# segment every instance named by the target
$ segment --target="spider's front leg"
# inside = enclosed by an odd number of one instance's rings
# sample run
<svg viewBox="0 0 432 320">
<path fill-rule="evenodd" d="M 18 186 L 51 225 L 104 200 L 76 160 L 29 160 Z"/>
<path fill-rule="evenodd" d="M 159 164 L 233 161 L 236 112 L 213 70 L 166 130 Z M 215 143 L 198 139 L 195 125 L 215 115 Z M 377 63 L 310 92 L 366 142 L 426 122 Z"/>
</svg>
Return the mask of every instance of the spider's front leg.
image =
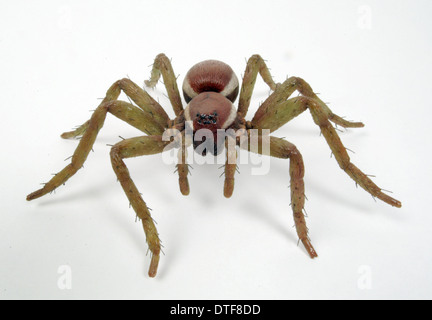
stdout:
<svg viewBox="0 0 432 320">
<path fill-rule="evenodd" d="M 181 145 L 178 152 L 178 163 L 176 166 L 176 171 L 178 172 L 179 178 L 179 184 L 180 190 L 183 195 L 189 195 L 190 191 L 189 185 L 188 178 L 187 178 L 190 172 L 189 168 L 189 164 L 187 162 L 187 151 L 188 143 L 186 140 L 184 132 L 180 134 L 181 140 L 180 145 L 181 143 Z"/>
<path fill-rule="evenodd" d="M 160 256 L 161 246 L 157 230 L 148 208 L 141 196 L 136 186 L 132 180 L 123 159 L 139 156 L 157 154 L 163 152 L 170 142 L 168 141 L 163 141 L 161 136 L 145 136 L 123 140 L 112 147 L 110 155 L 113 169 L 131 205 L 135 211 L 137 216 L 142 222 L 148 245 L 152 255 L 151 263 L 148 272 L 150 277 L 155 277 L 156 275 Z"/>
<path fill-rule="evenodd" d="M 269 70 L 265 63 L 264 59 L 259 55 L 255 54 L 249 58 L 247 64 L 245 72 L 243 76 L 242 84 L 240 94 L 238 108 L 238 112 L 241 116 L 245 117 L 247 113 L 250 104 L 253 91 L 258 73 L 259 73 L 264 81 L 273 91 L 277 88 L 277 84 L 273 80 Z"/>
<path fill-rule="evenodd" d="M 145 81 L 145 84 L 147 87 L 154 88 L 162 75 L 163 80 L 168 94 L 169 99 L 175 112 L 176 116 L 179 116 L 183 110 L 181 99 L 179 92 L 175 75 L 170 61 L 165 54 L 162 53 L 156 56 L 152 69 L 150 79 Z"/>
<path fill-rule="evenodd" d="M 234 176 L 237 169 L 237 157 L 238 155 L 235 147 L 236 145 L 236 139 L 227 135 L 225 144 L 226 150 L 226 161 L 224 169 L 225 180 L 224 183 L 224 196 L 229 199 L 232 195 L 234 190 Z"/>
<path fill-rule="evenodd" d="M 296 77 L 291 77 L 281 84 L 277 88 L 260 107 L 254 116 L 251 122 L 251 127 L 257 129 L 270 129 L 271 133 L 307 109 L 311 112 L 312 117 L 316 125 L 318 125 L 341 169 L 345 171 L 354 181 L 373 196 L 395 207 L 401 207 L 401 202 L 387 195 L 365 174 L 352 163 L 348 155 L 347 150 L 342 143 L 340 138 L 330 121 L 343 127 L 364 127 L 363 123 L 359 122 L 351 122 L 343 119 L 332 112 L 323 101 L 318 98 L 309 85 L 303 79 Z M 299 91 L 303 95 L 299 97 L 288 99 L 295 90 Z"/>
</svg>

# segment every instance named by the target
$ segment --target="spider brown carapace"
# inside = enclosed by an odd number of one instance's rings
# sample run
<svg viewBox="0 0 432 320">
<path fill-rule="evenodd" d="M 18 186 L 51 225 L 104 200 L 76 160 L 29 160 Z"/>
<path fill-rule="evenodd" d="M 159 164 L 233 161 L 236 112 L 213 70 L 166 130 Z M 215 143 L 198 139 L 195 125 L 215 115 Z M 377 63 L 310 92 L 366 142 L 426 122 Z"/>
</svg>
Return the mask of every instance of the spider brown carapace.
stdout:
<svg viewBox="0 0 432 320">
<path fill-rule="evenodd" d="M 352 163 L 332 123 L 345 128 L 356 128 L 365 126 L 360 122 L 350 122 L 334 114 L 324 102 L 314 93 L 309 84 L 299 77 L 291 77 L 280 83 L 275 83 L 265 62 L 259 55 L 253 55 L 248 61 L 241 86 L 231 67 L 224 63 L 216 60 L 206 60 L 195 65 L 187 72 L 183 85 L 183 96 L 188 105 L 183 107 L 174 72 L 170 60 L 163 54 L 159 54 L 155 59 L 149 80 L 144 82 L 147 87 L 153 88 L 162 76 L 175 115 L 175 119 L 170 119 L 163 107 L 144 90 L 129 79 L 123 79 L 115 82 L 108 90 L 105 97 L 88 121 L 73 131 L 62 133 L 61 138 L 81 138 L 69 164 L 40 189 L 28 195 L 26 200 L 33 200 L 51 192 L 64 183 L 82 167 L 109 112 L 147 135 L 123 140 L 111 147 L 110 155 L 113 169 L 130 203 L 143 225 L 147 243 L 152 254 L 148 275 L 153 278 L 157 272 L 161 249 L 161 245 L 157 230 L 148 208 L 135 185 L 123 160 L 128 158 L 161 153 L 170 145 L 179 149 L 177 168 L 180 190 L 183 195 L 189 195 L 188 175 L 189 171 L 186 154 L 187 147 L 192 144 L 196 151 L 201 147 L 200 143 L 186 139 L 185 132 L 188 127 L 194 134 L 202 128 L 214 133 L 214 138 L 205 138 L 215 147 L 204 149 L 198 153 L 204 154 L 208 151 L 215 155 L 219 153 L 220 147 L 226 145 L 229 139 L 240 146 L 239 137 L 250 135 L 253 130 L 273 132 L 303 112 L 309 110 L 313 119 L 327 142 L 338 164 L 356 183 L 373 196 L 395 207 L 401 207 L 401 202 L 384 193 L 372 180 Z M 242 147 L 249 151 L 289 160 L 291 203 L 297 234 L 312 259 L 318 256 L 310 241 L 304 215 L 305 190 L 304 185 L 304 166 L 301 154 L 295 145 L 281 138 L 270 136 L 268 140 L 270 145 L 269 152 L 263 152 L 263 148 L 251 148 L 250 144 Z M 260 106 L 250 122 L 245 120 L 258 73 L 273 92 Z M 237 153 L 226 147 L 224 195 L 229 198 L 233 192 Z M 177 133 L 179 143 L 173 144 L 171 139 L 163 139 L 163 134 L 170 130 Z M 236 135 L 227 135 L 220 139 L 216 132 L 224 129 L 233 131 Z M 117 100 L 121 92 L 127 95 L 135 104 Z M 233 105 L 240 90 L 238 106 Z M 258 135 L 258 143 L 264 140 L 264 135 Z M 296 97 L 290 97 L 296 90 L 300 94 Z"/>
</svg>

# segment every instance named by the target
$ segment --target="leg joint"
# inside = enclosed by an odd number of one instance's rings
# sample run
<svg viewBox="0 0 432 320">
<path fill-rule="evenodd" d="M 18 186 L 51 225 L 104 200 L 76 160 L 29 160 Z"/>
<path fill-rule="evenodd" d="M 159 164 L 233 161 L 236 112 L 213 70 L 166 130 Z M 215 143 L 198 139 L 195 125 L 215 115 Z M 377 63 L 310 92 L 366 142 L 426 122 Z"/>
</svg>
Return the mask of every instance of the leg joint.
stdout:
<svg viewBox="0 0 432 320">
<path fill-rule="evenodd" d="M 259 54 L 255 54 L 253 55 L 249 58 L 249 62 L 257 62 L 261 60 L 261 61 L 263 60 L 261 56 Z"/>
<path fill-rule="evenodd" d="M 118 100 L 109 100 L 111 101 L 107 101 L 100 106 L 100 107 L 105 109 L 107 112 L 110 111 L 110 108 L 114 107 L 112 106 L 118 103 Z"/>
<path fill-rule="evenodd" d="M 112 162 L 121 160 L 122 157 L 121 154 L 122 147 L 117 144 L 113 146 L 112 147 L 110 151 L 110 157 L 112 161 Z"/>
</svg>

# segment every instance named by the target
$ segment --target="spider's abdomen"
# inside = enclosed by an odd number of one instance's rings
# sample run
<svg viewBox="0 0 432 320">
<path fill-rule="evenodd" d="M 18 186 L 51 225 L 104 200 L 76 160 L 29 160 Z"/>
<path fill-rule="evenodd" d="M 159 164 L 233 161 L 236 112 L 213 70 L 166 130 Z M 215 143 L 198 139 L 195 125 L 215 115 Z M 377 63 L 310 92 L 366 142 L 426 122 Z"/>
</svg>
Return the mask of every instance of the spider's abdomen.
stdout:
<svg viewBox="0 0 432 320">
<path fill-rule="evenodd" d="M 237 77 L 229 65 L 223 62 L 215 60 L 206 60 L 194 65 L 188 72 L 183 83 L 183 92 L 186 102 L 190 102 L 194 97 L 203 92 L 216 92 L 220 93 L 232 102 L 234 102 L 238 94 L 239 88 L 239 83 Z"/>
</svg>

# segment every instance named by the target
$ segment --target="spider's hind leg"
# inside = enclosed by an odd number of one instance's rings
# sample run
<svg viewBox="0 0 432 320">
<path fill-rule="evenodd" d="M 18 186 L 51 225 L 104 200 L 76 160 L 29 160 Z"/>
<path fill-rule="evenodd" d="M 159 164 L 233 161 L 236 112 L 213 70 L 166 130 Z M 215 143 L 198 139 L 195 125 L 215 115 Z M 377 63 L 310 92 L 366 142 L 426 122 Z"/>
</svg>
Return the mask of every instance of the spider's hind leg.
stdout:
<svg viewBox="0 0 432 320">
<path fill-rule="evenodd" d="M 168 117 L 160 105 L 147 94 L 143 91 L 139 91 L 137 86 L 131 81 L 127 79 L 123 79 L 116 82 L 110 87 L 106 94 L 105 98 L 94 112 L 89 120 L 74 131 L 62 134 L 62 138 L 69 138 L 83 135 L 74 153 L 71 158 L 71 163 L 58 173 L 40 189 L 33 192 L 27 196 L 27 200 L 33 200 L 51 192 L 64 183 L 78 171 L 82 167 L 90 152 L 98 134 L 104 123 L 108 112 L 125 121 L 129 124 L 150 135 L 161 135 L 167 125 L 167 121 Z M 120 94 L 122 89 L 133 101 L 137 103 L 138 107 L 124 101 L 116 100 Z"/>
<path fill-rule="evenodd" d="M 307 105 L 312 115 L 314 122 L 318 125 L 341 169 L 345 171 L 356 183 L 373 196 L 395 207 L 401 207 L 401 202 L 384 193 L 381 188 L 376 185 L 370 178 L 351 162 L 346 149 L 342 143 L 339 136 L 318 102 L 313 100 L 308 102 Z"/>
<path fill-rule="evenodd" d="M 351 122 L 343 119 L 332 112 L 325 103 L 318 98 L 309 85 L 301 78 L 293 77 L 288 79 L 275 90 L 259 108 L 251 122 L 252 128 L 261 129 L 270 129 L 271 133 L 307 109 L 311 112 L 312 117 L 314 121 L 319 127 L 341 169 L 345 171 L 354 181 L 373 196 L 395 207 L 401 207 L 401 202 L 387 195 L 365 174 L 352 163 L 348 155 L 347 150 L 342 143 L 339 136 L 331 123 L 332 122 L 346 128 L 351 127 L 364 127 L 363 123 L 359 122 Z M 296 89 L 303 95 L 295 98 L 288 99 Z"/>
</svg>

